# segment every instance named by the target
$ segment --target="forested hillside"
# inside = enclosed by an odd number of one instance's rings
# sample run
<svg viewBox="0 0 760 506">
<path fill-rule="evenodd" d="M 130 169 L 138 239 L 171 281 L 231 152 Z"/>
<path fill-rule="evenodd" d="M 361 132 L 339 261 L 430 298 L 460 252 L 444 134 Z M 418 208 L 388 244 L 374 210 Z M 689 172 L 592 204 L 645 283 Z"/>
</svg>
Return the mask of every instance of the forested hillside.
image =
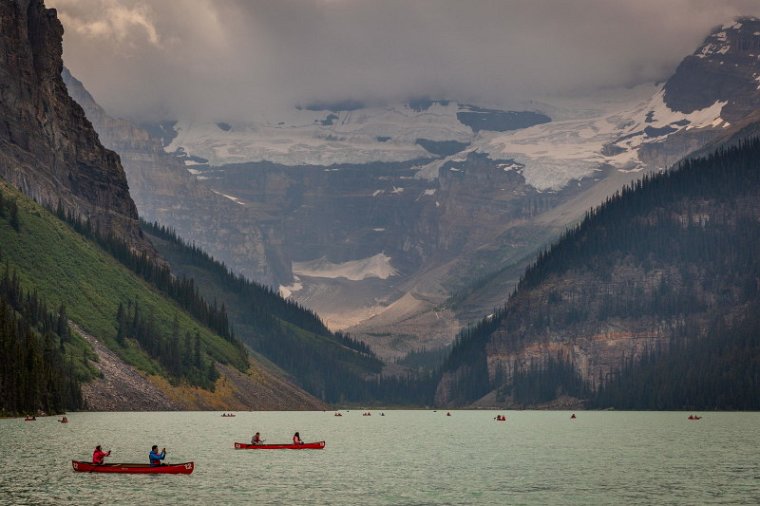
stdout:
<svg viewBox="0 0 760 506">
<path fill-rule="evenodd" d="M 86 362 L 95 358 L 88 344 L 67 329 L 69 319 L 103 342 L 123 360 L 146 374 L 166 378 L 168 387 L 196 387 L 213 392 L 220 374 L 217 364 L 234 368 L 245 376 L 251 365 L 245 348 L 232 334 L 224 308 L 207 301 L 200 295 L 192 280 L 174 277 L 165 265 L 155 263 L 143 254 L 135 252 L 113 237 L 100 238 L 88 224 L 74 220 L 67 223 L 0 180 L 0 192 L 3 212 L 0 218 L 0 250 L 3 272 L 11 289 L 5 290 L 6 326 L 16 319 L 16 330 L 4 332 L 3 341 L 10 351 L 3 356 L 6 375 L 25 367 L 36 382 L 44 382 L 48 374 L 58 379 L 61 391 L 68 392 L 57 404 L 27 393 L 26 398 L 38 400 L 19 405 L 10 389 L 2 389 L 3 400 L 8 399 L 7 412 L 57 411 L 82 407 L 77 399 L 78 383 L 91 379 L 93 374 Z M 60 349 L 60 357 L 55 353 L 43 353 L 43 363 L 34 358 L 36 350 Z M 22 362 L 16 361 L 18 345 L 29 351 Z M 47 321 L 52 318 L 57 322 L 51 335 Z M 26 338 L 35 335 L 35 342 Z"/>
<path fill-rule="evenodd" d="M 178 275 L 192 277 L 202 288 L 203 295 L 209 299 L 219 301 L 228 313 L 237 337 L 290 374 L 309 392 L 329 402 L 366 400 L 376 397 L 365 382 L 365 377 L 380 373 L 381 363 L 365 344 L 340 333 L 330 332 L 317 315 L 293 302 L 284 299 L 269 288 L 234 274 L 226 267 L 195 246 L 185 244 L 173 231 L 159 225 L 143 223 L 143 230 Z"/>
<path fill-rule="evenodd" d="M 92 372 L 87 367 L 87 356 L 92 357 L 83 341 L 70 332 L 65 316 L 65 307 L 61 306 L 57 313 L 50 310 L 44 300 L 35 292 L 26 292 L 21 285 L 18 275 L 6 266 L 0 277 L 0 375 L 0 415 L 21 413 L 32 414 L 42 411 L 48 413 L 58 413 L 68 409 L 77 409 L 83 407 L 80 383 L 92 377 Z"/>
<path fill-rule="evenodd" d="M 760 384 L 760 320 L 757 316 L 760 291 L 760 141 L 755 139 L 696 160 L 688 160 L 670 172 L 646 177 L 612 197 L 540 255 L 528 269 L 505 306 L 458 337 L 437 390 L 438 403 L 468 404 L 481 398 L 490 404 L 535 405 L 573 397 L 589 406 L 652 409 L 710 408 L 733 409 L 757 409 Z"/>
</svg>

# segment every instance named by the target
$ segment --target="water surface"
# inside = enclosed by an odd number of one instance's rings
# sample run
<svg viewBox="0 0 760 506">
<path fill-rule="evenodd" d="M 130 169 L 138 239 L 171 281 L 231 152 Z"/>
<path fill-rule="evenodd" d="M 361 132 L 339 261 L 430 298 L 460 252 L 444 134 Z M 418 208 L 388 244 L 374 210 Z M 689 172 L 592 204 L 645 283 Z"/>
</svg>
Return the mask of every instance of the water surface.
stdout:
<svg viewBox="0 0 760 506">
<path fill-rule="evenodd" d="M 496 411 L 453 411 L 449 418 L 444 411 L 388 411 L 368 417 L 352 410 L 336 418 L 332 412 L 238 412 L 236 418 L 224 418 L 213 412 L 168 413 L 70 413 L 70 424 L 59 424 L 54 416 L 27 423 L 18 419 L 0 419 L 0 504 L 258 504 L 330 505 L 439 504 L 760 504 L 760 413 L 707 413 L 701 421 L 687 421 L 688 413 L 616 412 L 577 412 L 578 418 L 570 421 L 570 412 L 505 412 L 508 422 L 495 422 Z M 113 475 L 76 473 L 71 470 L 71 459 L 89 459 L 96 443 L 114 451 L 110 462 L 145 462 L 152 443 L 168 449 L 167 462 L 195 461 L 196 469 L 192 476 Z M 232 449 L 234 441 L 247 442 L 256 430 L 269 442 L 287 442 L 296 430 L 306 441 L 327 440 L 326 449 L 319 451 L 249 451 Z"/>
</svg>

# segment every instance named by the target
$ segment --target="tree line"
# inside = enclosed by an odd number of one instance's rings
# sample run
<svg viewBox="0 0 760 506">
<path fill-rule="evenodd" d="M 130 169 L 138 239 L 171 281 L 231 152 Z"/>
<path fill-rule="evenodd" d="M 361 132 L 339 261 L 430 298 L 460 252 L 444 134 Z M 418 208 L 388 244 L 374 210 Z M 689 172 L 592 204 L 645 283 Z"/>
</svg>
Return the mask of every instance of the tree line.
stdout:
<svg viewBox="0 0 760 506">
<path fill-rule="evenodd" d="M 294 302 L 283 298 L 271 288 L 249 280 L 243 276 L 234 274 L 225 264 L 219 262 L 195 245 L 190 245 L 180 238 L 173 229 L 154 223 L 150 224 L 142 222 L 144 233 L 161 240 L 154 241 L 164 257 L 181 266 L 208 272 L 212 278 L 207 289 L 221 291 L 238 330 L 238 336 L 250 347 L 290 374 L 302 388 L 319 398 L 328 402 L 372 401 L 379 393 L 378 379 L 372 378 L 381 372 L 382 364 L 366 344 L 343 333 L 330 331 L 316 314 Z"/>
<path fill-rule="evenodd" d="M 165 336 L 160 332 L 154 318 L 150 313 L 146 314 L 142 309 L 137 299 L 128 301 L 126 306 L 120 302 L 116 315 L 117 327 L 116 342 L 121 346 L 126 346 L 128 338 L 135 339 L 146 353 L 157 360 L 168 372 L 172 381 L 176 383 L 185 378 L 189 384 L 213 391 L 215 383 L 219 376 L 213 360 L 204 360 L 200 336 L 197 330 L 192 337 L 188 330 L 184 336 L 180 336 L 178 317 L 175 315 L 170 336 Z"/>
<path fill-rule="evenodd" d="M 320 318 L 312 311 L 305 308 L 297 303 L 279 296 L 277 292 L 270 287 L 251 281 L 245 277 L 234 273 L 223 263 L 218 261 L 194 244 L 189 244 L 177 235 L 176 231 L 157 222 L 152 223 L 141 221 L 141 228 L 150 234 L 170 242 L 182 250 L 182 258 L 215 275 L 224 288 L 250 301 L 252 311 L 257 314 L 272 314 L 301 328 L 319 335 L 332 335 Z"/>
<path fill-rule="evenodd" d="M 201 296 L 194 280 L 183 276 L 179 278 L 174 275 L 168 265 L 160 264 L 146 253 L 138 253 L 131 249 L 127 243 L 112 234 L 105 237 L 93 228 L 89 220 L 83 220 L 72 213 L 65 212 L 60 202 L 55 213 L 59 218 L 67 223 L 76 231 L 87 238 L 94 241 L 117 260 L 177 303 L 197 320 L 230 342 L 237 343 L 223 302 L 220 306 L 216 300 L 210 303 Z M 240 346 L 241 352 L 245 351 Z"/>
<path fill-rule="evenodd" d="M 468 403 L 495 389 L 522 402 L 543 402 L 558 392 L 571 392 L 587 400 L 590 406 L 653 409 L 678 409 L 692 407 L 731 409 L 755 409 L 756 399 L 758 342 L 749 337 L 757 322 L 750 316 L 760 300 L 760 189 L 760 140 L 753 139 L 702 158 L 685 160 L 672 171 L 646 176 L 606 200 L 537 257 L 527 269 L 505 306 L 459 335 L 443 370 L 448 374 L 452 400 Z M 503 349 L 517 351 L 527 342 L 551 335 L 561 335 L 574 328 L 581 332 L 611 319 L 634 321 L 642 318 L 665 323 L 671 346 L 648 350 L 644 356 L 622 364 L 594 385 L 579 384 L 571 365 L 556 357 L 517 372 L 509 382 L 497 370 L 495 379 L 488 376 L 486 347 L 494 338 Z"/>
<path fill-rule="evenodd" d="M 64 308 L 60 308 L 57 314 L 49 310 L 45 301 L 35 292 L 27 292 L 23 290 L 17 273 L 6 264 L 0 282 L 0 382 L 0 414 L 10 415 L 46 413 L 53 414 L 83 407 L 80 382 L 71 359 L 66 357 L 67 344 L 71 339 Z"/>
</svg>

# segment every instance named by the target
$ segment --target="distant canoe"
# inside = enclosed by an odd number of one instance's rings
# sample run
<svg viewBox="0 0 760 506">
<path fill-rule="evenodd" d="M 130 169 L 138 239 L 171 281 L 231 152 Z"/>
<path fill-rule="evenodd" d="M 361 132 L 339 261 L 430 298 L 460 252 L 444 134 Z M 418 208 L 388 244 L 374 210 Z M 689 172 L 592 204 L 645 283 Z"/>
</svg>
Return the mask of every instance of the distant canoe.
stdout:
<svg viewBox="0 0 760 506">
<path fill-rule="evenodd" d="M 301 450 L 306 449 L 323 449 L 325 446 L 325 441 L 318 441 L 320 442 L 315 442 L 300 444 L 250 444 L 235 442 L 233 447 L 236 449 L 253 449 L 257 450 L 266 449 L 272 450 L 285 449 Z"/>
<path fill-rule="evenodd" d="M 97 465 L 90 462 L 80 461 L 72 461 L 72 468 L 77 472 L 119 473 L 136 474 L 191 474 L 194 469 L 194 462 L 156 466 L 152 466 L 148 464 L 124 463 L 109 463 Z"/>
</svg>

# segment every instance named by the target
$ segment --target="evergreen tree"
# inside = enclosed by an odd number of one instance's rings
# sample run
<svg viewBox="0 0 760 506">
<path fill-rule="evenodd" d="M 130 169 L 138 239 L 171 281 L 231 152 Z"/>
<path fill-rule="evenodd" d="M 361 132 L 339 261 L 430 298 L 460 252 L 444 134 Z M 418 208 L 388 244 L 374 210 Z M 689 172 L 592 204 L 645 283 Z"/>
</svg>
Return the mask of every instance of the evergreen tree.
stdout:
<svg viewBox="0 0 760 506">
<path fill-rule="evenodd" d="M 127 335 L 127 318 L 126 311 L 124 307 L 123 303 L 120 302 L 117 312 L 117 329 L 116 340 L 119 344 L 123 346 Z"/>
<path fill-rule="evenodd" d="M 9 222 L 13 229 L 20 232 L 20 225 L 18 213 L 18 205 L 16 199 L 10 201 L 9 208 Z"/>
</svg>

